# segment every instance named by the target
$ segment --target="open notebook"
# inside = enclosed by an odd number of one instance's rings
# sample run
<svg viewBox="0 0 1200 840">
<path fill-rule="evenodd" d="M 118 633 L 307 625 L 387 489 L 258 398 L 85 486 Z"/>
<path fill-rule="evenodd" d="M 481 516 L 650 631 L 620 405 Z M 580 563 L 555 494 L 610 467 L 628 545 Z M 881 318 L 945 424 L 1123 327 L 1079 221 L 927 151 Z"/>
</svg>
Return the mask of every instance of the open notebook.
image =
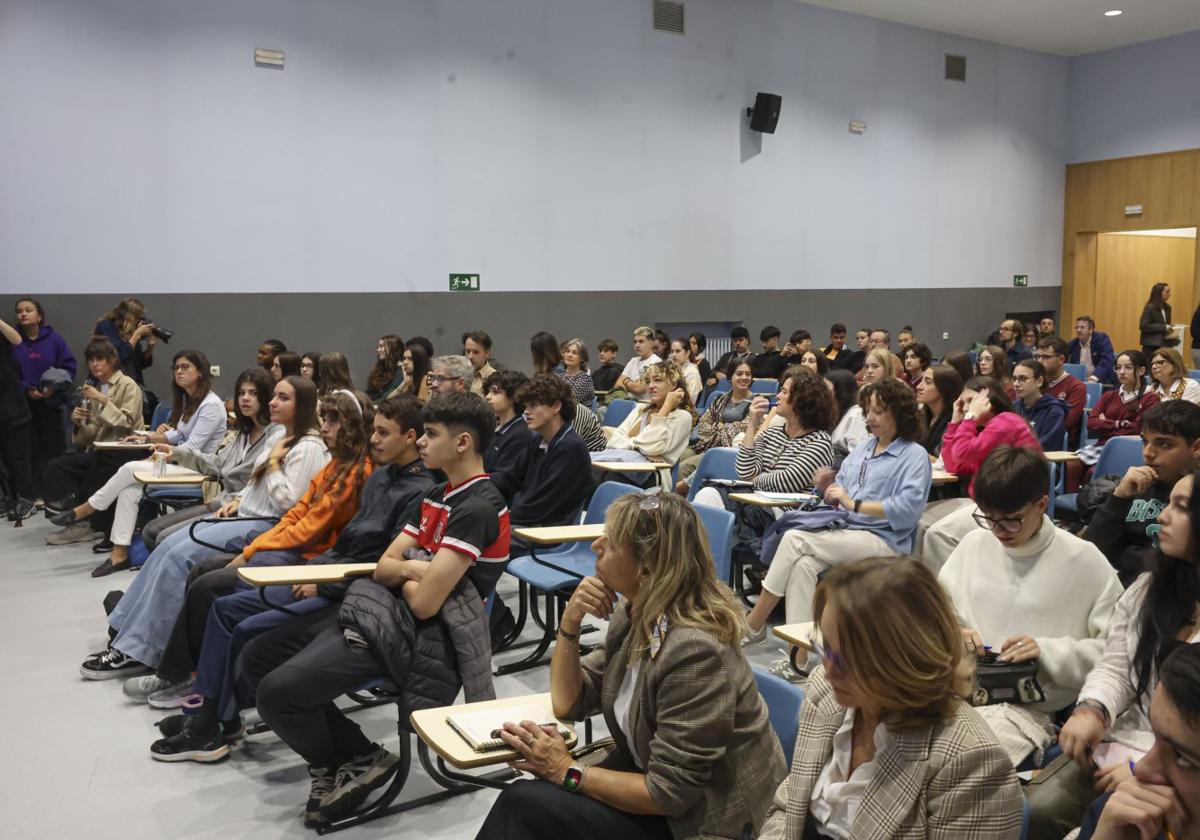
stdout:
<svg viewBox="0 0 1200 840">
<path fill-rule="evenodd" d="M 502 749 L 507 749 L 507 745 L 495 734 L 507 722 L 517 722 L 528 720 L 540 723 L 556 722 L 561 735 L 566 739 L 570 737 L 570 731 L 556 721 L 553 715 L 547 707 L 540 705 L 527 704 L 523 705 L 498 707 L 471 712 L 452 714 L 447 717 L 447 724 L 461 736 L 475 752 L 485 752 Z"/>
</svg>

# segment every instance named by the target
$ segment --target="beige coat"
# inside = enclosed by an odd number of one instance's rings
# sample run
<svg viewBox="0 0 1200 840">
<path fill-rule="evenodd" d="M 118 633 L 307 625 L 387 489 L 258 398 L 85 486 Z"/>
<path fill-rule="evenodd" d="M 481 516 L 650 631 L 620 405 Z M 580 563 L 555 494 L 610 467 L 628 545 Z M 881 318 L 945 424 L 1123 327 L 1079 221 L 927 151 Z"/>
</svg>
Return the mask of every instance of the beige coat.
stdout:
<svg viewBox="0 0 1200 840">
<path fill-rule="evenodd" d="M 118 370 L 109 382 L 109 401 L 102 403 L 92 400 L 85 401 L 86 407 L 90 409 L 91 417 L 85 425 L 75 427 L 74 444 L 81 450 L 87 449 L 92 443 L 100 441 L 116 441 L 136 430 L 144 429 L 143 410 L 143 392 L 140 386 L 130 377 Z"/>
</svg>

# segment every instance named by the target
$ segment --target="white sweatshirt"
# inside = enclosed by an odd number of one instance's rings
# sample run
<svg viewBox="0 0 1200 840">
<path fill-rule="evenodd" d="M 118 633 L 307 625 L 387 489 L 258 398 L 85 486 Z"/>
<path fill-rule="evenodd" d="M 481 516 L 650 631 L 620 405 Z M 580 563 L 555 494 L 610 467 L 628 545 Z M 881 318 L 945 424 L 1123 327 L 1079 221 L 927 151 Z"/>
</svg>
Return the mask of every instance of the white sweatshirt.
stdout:
<svg viewBox="0 0 1200 840">
<path fill-rule="evenodd" d="M 1115 606 L 1123 591 L 1115 571 L 1096 546 L 1054 526 L 1050 518 L 1044 516 L 1041 528 L 1024 547 L 1009 549 L 982 527 L 964 537 L 940 571 L 939 580 L 951 595 L 962 626 L 976 629 L 985 643 L 998 651 L 1005 640 L 1016 635 L 1031 635 L 1040 647 L 1038 680 L 1046 694 L 1046 702 L 1032 707 L 1044 712 L 1053 712 L 1074 702 L 1090 671 L 1101 657 Z"/>
</svg>

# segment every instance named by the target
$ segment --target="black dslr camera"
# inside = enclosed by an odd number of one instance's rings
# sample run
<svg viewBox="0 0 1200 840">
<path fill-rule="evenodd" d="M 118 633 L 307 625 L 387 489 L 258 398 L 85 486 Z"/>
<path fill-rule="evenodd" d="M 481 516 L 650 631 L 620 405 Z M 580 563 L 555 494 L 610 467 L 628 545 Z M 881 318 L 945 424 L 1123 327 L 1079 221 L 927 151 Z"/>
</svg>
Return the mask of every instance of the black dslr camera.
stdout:
<svg viewBox="0 0 1200 840">
<path fill-rule="evenodd" d="M 158 326 L 151 321 L 143 320 L 140 324 L 150 324 L 152 334 L 165 343 L 169 343 L 174 336 L 174 332 Z"/>
</svg>

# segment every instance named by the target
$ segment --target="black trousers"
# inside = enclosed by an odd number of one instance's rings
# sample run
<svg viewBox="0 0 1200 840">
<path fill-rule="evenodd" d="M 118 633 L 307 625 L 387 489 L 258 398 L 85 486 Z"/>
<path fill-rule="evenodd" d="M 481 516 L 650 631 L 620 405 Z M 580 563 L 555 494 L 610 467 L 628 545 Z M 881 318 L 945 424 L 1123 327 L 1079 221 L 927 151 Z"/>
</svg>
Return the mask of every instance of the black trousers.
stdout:
<svg viewBox="0 0 1200 840">
<path fill-rule="evenodd" d="M 32 471 L 30 428 L 31 423 L 27 420 L 16 424 L 0 423 L 0 459 L 10 492 L 16 496 L 31 500 L 37 497 Z"/>
<path fill-rule="evenodd" d="M 260 715 L 273 731 L 311 766 L 331 769 L 374 750 L 375 746 L 363 733 L 359 726 L 337 709 L 334 702 L 339 696 L 385 674 L 385 669 L 367 649 L 350 648 L 337 625 L 338 603 L 328 609 L 297 617 L 249 642 L 241 654 L 239 665 L 243 679 L 256 688 L 256 704 Z"/>
<path fill-rule="evenodd" d="M 123 451 L 104 452 L 92 451 L 77 453 L 66 453 L 58 456 L 48 463 L 45 470 L 45 499 L 49 502 L 65 501 L 74 504 L 87 499 L 108 481 L 124 463 L 142 457 L 142 453 Z"/>
<path fill-rule="evenodd" d="M 515 781 L 504 790 L 495 802 L 475 840 L 559 840 L 566 837 L 598 840 L 672 840 L 672 834 L 665 817 L 635 815 L 624 812 L 584 795 L 567 792 L 557 785 L 539 779 Z"/>
<path fill-rule="evenodd" d="M 184 603 L 181 607 L 157 670 L 161 678 L 176 681 L 184 680 L 197 668 L 210 608 L 215 599 L 235 591 L 238 580 L 237 569 L 226 568 L 230 555 L 219 555 L 200 562 L 189 572 Z"/>
<path fill-rule="evenodd" d="M 42 400 L 29 400 L 31 419 L 29 426 L 31 442 L 33 484 L 39 496 L 44 496 L 44 473 L 49 463 L 66 451 L 66 436 L 63 410 L 59 407 L 48 407 Z"/>
</svg>

